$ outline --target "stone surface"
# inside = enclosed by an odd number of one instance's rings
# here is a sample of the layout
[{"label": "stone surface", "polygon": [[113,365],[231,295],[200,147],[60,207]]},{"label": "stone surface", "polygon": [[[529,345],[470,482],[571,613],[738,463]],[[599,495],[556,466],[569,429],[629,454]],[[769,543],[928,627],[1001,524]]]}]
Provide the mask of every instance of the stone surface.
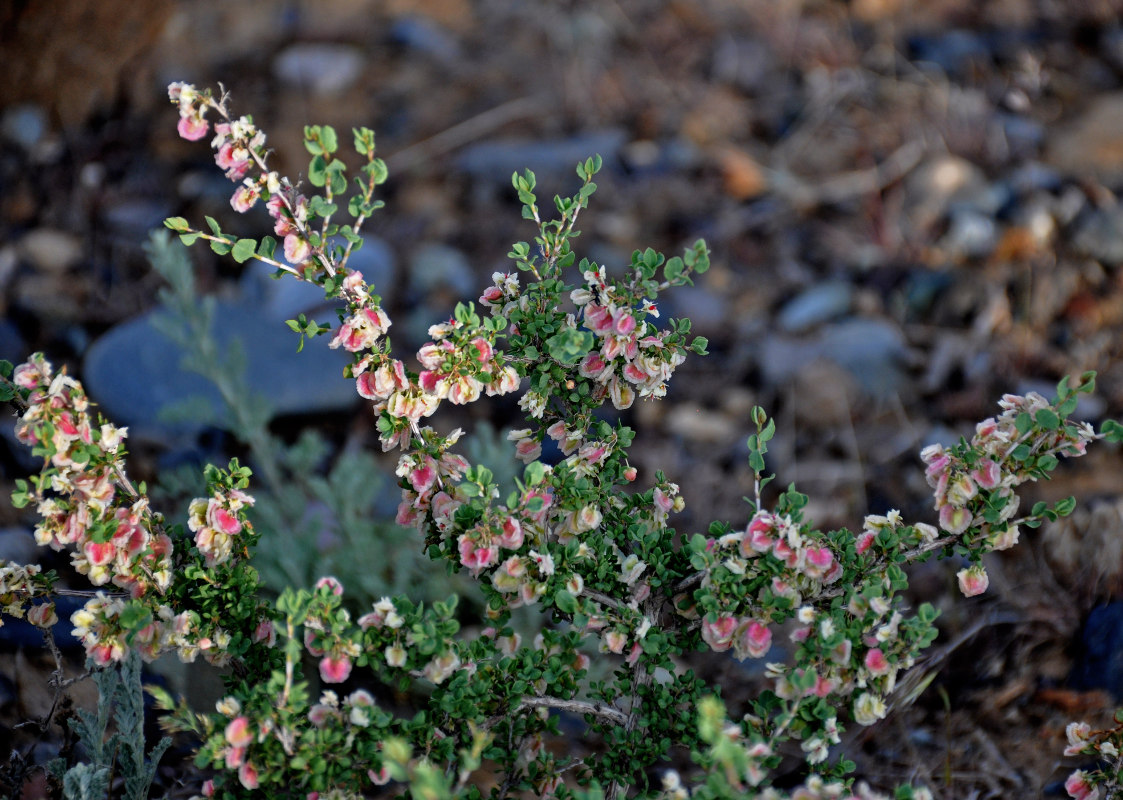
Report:
[{"label": "stone surface", "polygon": [[1051,127],[1046,144],[1046,159],[1049,164],[1065,172],[1086,176],[1102,182],[1123,180],[1123,139],[1118,134],[1123,128],[1123,91],[1094,96],[1088,106],[1079,114],[1064,124]]},{"label": "stone surface", "polygon": [[304,42],[291,45],[278,54],[273,64],[273,71],[277,78],[292,86],[304,88],[318,95],[331,95],[340,93],[351,87],[362,73],[365,60],[361,50],[349,45]]},{"label": "stone surface", "polygon": [[571,137],[559,139],[542,139],[498,138],[473,144],[462,151],[454,161],[457,168],[481,180],[509,184],[511,174],[529,169],[540,179],[572,175],[576,164],[595,154],[601,155],[605,169],[613,169],[619,161],[619,151],[629,139],[624,129],[612,128],[603,130],[585,132]]},{"label": "stone surface", "polygon": [[779,335],[767,337],[759,347],[758,359],[765,380],[772,385],[785,384],[805,367],[820,358],[832,361],[848,370],[867,394],[874,397],[885,397],[896,391],[905,377],[902,368],[907,358],[907,349],[900,329],[887,321],[875,319],[849,319],[821,327],[814,335],[800,338]]},{"label": "stone surface", "polygon": [[850,309],[853,291],[849,283],[838,281],[828,281],[806,289],[783,306],[777,320],[781,330],[790,333],[799,333],[810,329],[817,325],[844,315]]},{"label": "stone surface", "polygon": [[[204,379],[181,368],[182,350],[154,327],[150,313],[114,327],[91,345],[85,357],[83,372],[88,393],[117,424],[129,425],[149,434],[195,431],[199,423],[162,423],[161,411],[190,397],[201,397],[217,415],[223,409],[217,390]],[[219,302],[216,307],[213,335],[221,343],[238,342],[248,362],[247,381],[252,391],[264,397],[275,414],[321,413],[346,409],[356,400],[353,382],[341,378],[343,367],[350,362],[345,352],[328,350],[326,336],[306,343],[304,352],[296,354],[298,337],[270,313],[256,306]]]},{"label": "stone surface", "polygon": [[38,269],[51,273],[59,273],[64,272],[74,266],[82,259],[85,249],[78,237],[65,231],[48,228],[39,228],[28,233],[19,240],[18,248],[21,255]]}]

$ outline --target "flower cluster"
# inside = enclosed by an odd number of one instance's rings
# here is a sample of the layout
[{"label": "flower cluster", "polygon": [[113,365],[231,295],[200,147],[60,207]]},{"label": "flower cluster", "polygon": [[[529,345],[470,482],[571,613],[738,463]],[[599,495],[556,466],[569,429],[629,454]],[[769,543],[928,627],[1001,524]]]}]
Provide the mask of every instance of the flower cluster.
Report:
[{"label": "flower cluster", "polygon": [[[571,294],[571,298],[581,311],[583,323],[599,339],[599,348],[587,354],[580,364],[580,374],[603,385],[616,409],[630,408],[636,397],[663,397],[666,392],[666,384],[675,370],[685,359],[685,352],[666,343],[667,333],[654,330],[647,322],[637,316],[632,297],[620,290],[616,283],[608,280],[603,266],[596,266],[584,271],[585,287],[576,289]],[[659,317],[655,302],[646,301],[639,308],[639,315]]]},{"label": "flower cluster", "polygon": [[230,489],[224,492],[217,492],[209,498],[197,498],[189,505],[188,528],[194,535],[194,542],[199,552],[203,554],[207,567],[213,567],[228,561],[232,556],[237,537],[249,523],[244,519],[245,509],[253,505],[254,499],[244,491],[237,489]]},{"label": "flower cluster", "polygon": [[[330,333],[329,346],[352,354],[346,375],[373,409],[382,450],[398,449],[399,523],[419,529],[428,552],[478,580],[486,603],[480,623],[462,636],[456,598],[424,608],[403,597],[381,598],[354,620],[339,580],[324,576],[311,591],[285,591],[270,610],[257,599],[248,468],[206,469],[207,492],[190,505],[185,529],[168,529],[124,476],[122,430],[95,418],[80,385],[35,356],[0,386],[25,404],[16,435],[44,458],[44,471],[16,494],[40,513],[37,540],[56,549],[74,547],[72,561],[100,590],[71,620],[95,664],[112,665],[133,647],[150,659],[165,651],[234,667],[216,714],[184,716],[203,741],[198,761],[219,770],[202,795],[229,798],[254,791],[309,798],[358,797],[391,780],[408,781],[417,797],[464,797],[486,759],[503,778],[503,790],[561,794],[564,772],[619,798],[676,744],[687,744],[711,774],[690,790],[676,773],[667,774],[660,797],[875,800],[881,796],[846,777],[846,762],[831,758],[846,723],[872,724],[888,714],[901,676],[934,637],[935,608],[906,606],[904,565],[937,551],[969,559],[958,580],[968,596],[986,590],[982,554],[1015,545],[1019,531],[1069,510],[1040,504],[1019,517],[1018,485],[1050,474],[1061,456],[1080,455],[1094,437],[1123,439],[1123,425],[1102,434],[1071,420],[1078,394],[1093,390],[1089,375],[1050,403],[1036,395],[1003,397],[1000,415],[979,425],[972,440],[923,451],[940,525],[906,524],[897,511],[866,517],[859,532],[816,530],[802,515],[808,499],[789,487],[769,506],[762,499],[766,449],[775,426],[758,407],[748,445],[755,484],[746,524],[713,523],[706,534],[680,538],[668,525],[685,503],[677,485],[660,472],[646,488],[626,456],[634,434],[623,422],[604,420],[604,403],[626,410],[638,398],[659,398],[689,349],[703,355],[706,344],[683,319],[656,328],[659,292],[685,284],[709,266],[704,242],[673,259],[637,250],[621,274],[574,256],[575,221],[595,189],[596,157],[577,166],[582,188],[570,198],[554,198],[559,218],[542,220],[530,172],[512,179],[527,218],[538,226],[534,242],[512,245],[514,272],[497,271],[478,301],[488,317],[461,303],[416,354],[416,371],[393,355],[382,300],[347,262],[387,174],[366,128],[353,131],[362,175],[349,185],[333,128],[306,127],[309,190],[267,170],[264,136],[248,117],[231,117],[226,100],[177,82],[168,89],[185,139],[202,139],[215,113],[215,162],[237,185],[230,205],[244,213],[263,200],[277,240],[229,237],[209,218],[207,233],[176,217],[166,223],[188,245],[200,239],[239,262],[257,259],[342,301],[337,326],[289,320],[301,337]],[[420,425],[445,401],[457,405],[518,391],[526,423],[507,435],[526,469],[504,499],[491,471],[452,451],[463,433]],[[792,658],[764,667],[772,687],[734,724],[679,657],[701,649],[763,659],[786,632]],[[388,686],[420,688],[425,709],[402,719],[379,707],[372,690],[322,691],[313,703],[301,671],[309,655],[322,685],[355,681],[363,667]],[[46,626],[55,621],[52,605],[26,605],[51,586],[35,569],[1,565],[0,608]],[[605,748],[566,764],[547,745],[562,716],[580,717]],[[796,740],[810,769],[802,784],[784,793],[770,785],[785,741]],[[1117,759],[1119,735],[1070,726],[1068,752]],[[1066,785],[1072,797],[1093,799],[1108,780],[1102,773],[1077,771]],[[515,628],[513,609],[537,605],[550,621],[533,637]],[[606,665],[595,680],[587,675],[595,649]],[[895,796],[925,800],[930,793],[901,786]],[[547,438],[562,455],[542,464]],[[333,222],[344,202],[352,223]]]},{"label": "flower cluster", "polygon": [[27,408],[17,424],[16,437],[45,458],[44,470],[35,481],[34,497],[41,520],[35,531],[36,542],[60,550],[73,545],[72,564],[97,587],[110,583],[138,597],[153,589],[162,595],[171,583],[172,541],[166,534],[157,530],[146,498],[119,491],[117,483],[122,472],[122,449],[127,430],[93,420],[89,402],[80,384],[63,372],[55,375],[49,362],[38,356],[14,369],[12,381],[27,392]]},{"label": "flower cluster", "polygon": [[[970,444],[949,449],[937,444],[927,446],[920,455],[926,466],[926,477],[935,494],[935,505],[941,529],[964,542],[978,556],[985,552],[1008,549],[1018,543],[1020,533],[1016,517],[1020,504],[1015,488],[1027,481],[1046,476],[1056,466],[1059,456],[1079,456],[1084,454],[1088,443],[1098,437],[1090,424],[1068,422],[1063,419],[1075,409],[1076,397],[1063,393],[1055,405],[1033,391],[1024,396],[1006,394],[1000,402],[1001,415],[979,422]],[[989,583],[984,567],[977,563],[958,572],[960,589],[967,597],[984,593]]]},{"label": "flower cluster", "polygon": [[29,622],[39,627],[48,628],[58,622],[54,604],[50,599],[29,606],[30,601],[36,597],[49,597],[52,587],[52,581],[46,576],[41,574],[41,567],[37,565],[19,565],[0,560],[0,625],[3,625],[3,614],[17,619],[26,616]]}]

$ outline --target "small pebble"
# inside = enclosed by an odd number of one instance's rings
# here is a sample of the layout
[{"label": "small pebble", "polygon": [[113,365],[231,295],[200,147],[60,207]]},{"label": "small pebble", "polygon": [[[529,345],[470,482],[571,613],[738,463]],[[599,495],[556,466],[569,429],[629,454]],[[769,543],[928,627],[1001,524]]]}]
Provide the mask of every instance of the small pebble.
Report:
[{"label": "small pebble", "polygon": [[38,269],[48,273],[56,274],[64,272],[77,264],[82,259],[85,249],[77,236],[60,230],[40,228],[28,233],[19,240],[18,246],[20,254]]},{"label": "small pebble", "polygon": [[362,73],[365,60],[360,50],[349,45],[312,43],[297,43],[285,48],[273,61],[273,70],[276,77],[287,84],[307,89],[315,94],[322,95],[338,94],[351,87]]}]

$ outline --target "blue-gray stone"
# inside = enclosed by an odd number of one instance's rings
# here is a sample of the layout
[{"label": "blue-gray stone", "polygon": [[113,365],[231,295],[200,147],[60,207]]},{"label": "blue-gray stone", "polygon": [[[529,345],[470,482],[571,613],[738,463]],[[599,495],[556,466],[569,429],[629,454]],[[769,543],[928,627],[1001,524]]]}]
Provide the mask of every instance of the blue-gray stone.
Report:
[{"label": "blue-gray stone", "polygon": [[363,72],[364,56],[359,48],[343,44],[302,42],[286,47],[273,61],[273,72],[283,82],[306,89],[316,94],[327,95],[339,93],[351,87]]},{"label": "blue-gray stone", "polygon": [[969,258],[981,258],[990,254],[997,245],[998,237],[997,226],[994,219],[988,214],[970,210],[954,210],[951,215],[948,231],[940,242],[942,248],[954,257]]},{"label": "blue-gray stone", "polygon": [[810,287],[785,304],[778,317],[778,324],[781,330],[791,333],[803,332],[823,323],[845,315],[851,309],[852,289],[848,283],[840,281],[829,281]]},{"label": "blue-gray stone", "polygon": [[820,358],[833,361],[851,372],[868,395],[878,398],[889,396],[899,389],[904,380],[903,365],[907,359],[908,351],[900,330],[890,322],[874,319],[849,319],[822,326],[814,335],[803,337],[777,335],[766,337],[756,353],[765,382],[773,386],[786,383],[805,367]]},{"label": "blue-gray stone", "polygon": [[603,130],[591,131],[562,139],[534,139],[506,138],[480,142],[465,148],[455,160],[456,168],[477,178],[491,182],[500,181],[508,185],[512,173],[530,169],[538,178],[572,176],[574,183],[578,180],[574,172],[576,164],[595,154],[601,155],[605,170],[618,167],[620,150],[628,140],[627,132],[619,127]]},{"label": "blue-gray stone", "polygon": [[458,249],[439,243],[424,243],[416,250],[411,258],[409,275],[411,291],[424,297],[437,290],[449,292],[466,301],[475,299],[483,288],[478,286],[475,276],[467,257]]},{"label": "blue-gray stone", "polygon": [[[323,289],[309,282],[294,279],[286,275],[279,279],[274,278],[275,269],[261,262],[253,261],[246,265],[240,285],[243,302],[258,305],[277,320],[282,322],[304,313],[310,318],[326,324],[337,325],[337,318],[333,311],[345,304],[340,300],[326,298]],[[366,237],[361,248],[353,251],[347,262],[348,270],[358,270],[376,293],[385,295],[392,289],[396,274],[396,264],[392,249],[383,241],[374,237]]]},{"label": "blue-gray stone", "polygon": [[430,57],[441,63],[450,64],[460,59],[462,53],[459,43],[448,31],[431,20],[417,16],[407,16],[397,20],[391,27],[389,33],[392,40],[419,53]]},{"label": "blue-gray stone", "polygon": [[8,108],[0,119],[0,131],[6,139],[29,151],[41,141],[47,130],[47,115],[44,109],[37,105],[29,104],[23,104]]},{"label": "blue-gray stone", "polygon": [[1081,690],[1106,689],[1113,694],[1117,702],[1123,701],[1123,602],[1115,601],[1095,608],[1088,614],[1081,635],[1080,650],[1070,676],[1070,682],[1073,688]]},{"label": "blue-gray stone", "polygon": [[1072,241],[1074,249],[1108,266],[1117,266],[1123,263],[1123,208],[1116,207],[1107,209],[1095,209],[1085,215],[1082,221],[1077,222],[1077,229]]},{"label": "blue-gray stone", "polygon": [[39,546],[30,530],[18,527],[0,529],[0,563],[5,561],[16,564],[25,565],[38,561]]},{"label": "blue-gray stone", "polygon": [[133,241],[138,241],[147,238],[148,233],[155,229],[163,229],[163,222],[171,213],[171,208],[166,201],[146,198],[129,198],[109,205],[103,212],[103,220],[115,234]]},{"label": "blue-gray stone", "polygon": [[[154,436],[197,431],[201,422],[162,422],[161,412],[190,398],[200,398],[217,418],[221,420],[224,406],[215,387],[201,377],[180,367],[185,352],[156,328],[151,313],[116,326],[94,342],[86,353],[83,371],[88,392],[111,420],[120,425],[128,425]],[[254,304],[216,303],[212,335],[222,346],[236,343],[246,358],[248,387],[267,402],[274,414],[314,413],[341,410],[352,405],[356,396],[353,383],[342,378],[342,370],[350,360],[345,352],[328,350],[325,336],[305,343],[305,351],[297,354],[298,337],[268,310]]]}]

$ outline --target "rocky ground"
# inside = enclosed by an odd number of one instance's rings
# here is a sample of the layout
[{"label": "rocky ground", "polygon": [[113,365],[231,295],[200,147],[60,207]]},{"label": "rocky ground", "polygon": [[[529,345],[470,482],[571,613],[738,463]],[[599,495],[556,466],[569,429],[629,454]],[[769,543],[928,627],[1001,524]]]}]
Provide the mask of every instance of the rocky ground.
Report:
[{"label": "rocky ground", "polygon": [[[251,113],[269,134],[278,168],[294,176],[304,170],[303,124],[373,127],[391,170],[384,209],[371,224],[362,268],[388,300],[403,352],[457,300],[475,298],[514,241],[530,237],[509,187],[510,173],[530,166],[545,194],[573,190],[572,163],[596,151],[606,163],[592,207],[582,221],[584,255],[613,266],[647,245],[671,253],[704,236],[715,265],[695,286],[670,299],[667,316],[691,316],[713,355],[686,362],[660,404],[638,404],[629,415],[639,433],[633,459],[648,475],[661,468],[681,484],[689,505],[677,524],[688,533],[716,518],[744,521],[746,410],[761,403],[779,420],[771,468],[812,496],[811,516],[822,526],[857,525],[864,514],[897,508],[916,521],[933,515],[916,454],[925,443],[954,440],[991,412],[1003,391],[1049,390],[1065,374],[1099,370],[1098,392],[1080,411],[1093,421],[1123,412],[1123,206],[1123,4],[1115,1],[821,0],[603,0],[521,3],[510,0],[264,0],[255,4],[106,0],[85,11],[63,0],[34,0],[0,9],[0,43],[12,76],[0,89],[0,353],[12,362],[37,349],[83,378],[107,413],[133,426],[137,473],[152,480],[212,432],[162,422],[157,411],[182,390],[175,353],[145,322],[163,280],[151,272],[141,246],[166,215],[216,216],[229,231],[260,234],[265,213],[239,218],[228,208],[229,187],[202,144],[180,141],[165,87],[172,79],[227,86],[237,112]],[[932,684],[920,700],[862,735],[853,747],[862,774],[879,787],[919,778],[943,798],[1042,796],[1074,765],[1061,759],[1064,723],[1075,717],[1103,720],[1123,697],[1123,616],[1114,602],[1123,568],[1119,453],[1101,449],[1025,500],[1079,496],[1082,508],[1068,523],[1027,535],[1014,553],[991,562],[992,590],[969,601],[954,592],[954,563],[916,570],[914,590],[943,609]],[[336,444],[369,436],[369,421],[344,381],[308,379],[309,353],[294,368],[282,321],[317,301],[199,249],[191,253],[202,290],[221,297],[220,336],[240,338],[255,367],[253,386],[274,399],[277,433],[315,426]],[[43,712],[34,648],[11,634],[0,646],[0,745],[22,742],[2,727]],[[0,506],[0,556],[29,557],[28,517]],[[0,428],[0,465],[5,486],[30,467],[11,437],[11,419]],[[719,667],[729,698],[754,677],[731,661]]]}]

